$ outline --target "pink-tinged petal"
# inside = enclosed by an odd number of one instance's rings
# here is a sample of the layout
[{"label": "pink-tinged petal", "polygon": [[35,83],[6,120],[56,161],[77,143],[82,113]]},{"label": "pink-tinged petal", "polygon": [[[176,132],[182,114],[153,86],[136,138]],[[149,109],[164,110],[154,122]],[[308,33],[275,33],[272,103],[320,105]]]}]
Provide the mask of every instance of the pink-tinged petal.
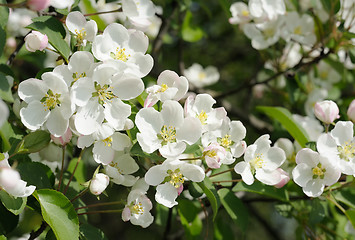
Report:
[{"label": "pink-tinged petal", "polygon": [[281,178],[279,182],[278,183],[274,185],[277,188],[281,188],[289,182],[290,178],[289,174],[282,169],[280,168],[279,167],[276,171],[280,174],[280,178]]},{"label": "pink-tinged petal", "polygon": [[177,195],[178,197],[178,192],[177,190],[173,185],[169,183],[165,183],[165,184],[157,186],[156,191],[155,200],[159,203],[169,208],[170,208],[178,204],[176,201]]},{"label": "pink-tinged petal", "polygon": [[48,118],[50,114],[50,111],[45,109],[43,104],[41,102],[37,101],[32,101],[32,102],[28,104],[28,106],[21,109],[20,112],[21,120],[24,125],[31,130],[36,130],[40,128]]},{"label": "pink-tinged petal", "polygon": [[242,156],[246,150],[247,146],[246,142],[244,141],[240,141],[240,142],[235,144],[235,145],[231,147],[232,156],[236,158],[238,158]]},{"label": "pink-tinged petal", "polygon": [[148,95],[144,103],[144,108],[148,108],[154,106],[158,101],[158,97],[157,99],[156,94],[148,94]]},{"label": "pink-tinged petal", "polygon": [[125,207],[123,211],[122,212],[122,219],[124,222],[129,221],[131,216],[131,212],[129,208],[130,207]]}]

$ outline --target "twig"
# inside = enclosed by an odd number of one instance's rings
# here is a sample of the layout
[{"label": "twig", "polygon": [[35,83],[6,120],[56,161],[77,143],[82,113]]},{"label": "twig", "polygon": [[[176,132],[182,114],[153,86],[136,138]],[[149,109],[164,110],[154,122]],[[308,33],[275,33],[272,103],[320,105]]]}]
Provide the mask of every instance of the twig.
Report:
[{"label": "twig", "polygon": [[45,229],[46,229],[47,225],[48,224],[44,221],[43,221],[39,229],[35,231],[32,231],[30,234],[30,236],[28,240],[33,240],[40,236]]},{"label": "twig", "polygon": [[233,171],[235,169],[232,168],[221,172],[216,173],[209,176],[210,178],[218,175]]},{"label": "twig", "polygon": [[65,155],[66,145],[65,145],[63,146],[62,147],[62,160],[61,169],[59,183],[57,189],[59,191],[61,191],[61,185],[63,180],[64,166]]},{"label": "twig", "polygon": [[99,211],[95,211],[80,213],[76,214],[79,215],[77,216],[90,214],[105,213],[118,213],[123,211],[121,210],[101,210]]},{"label": "twig", "polygon": [[98,15],[103,14],[113,13],[117,12],[121,12],[122,10],[120,7],[119,9],[108,11],[98,12],[94,13],[84,14],[85,17],[90,16]]},{"label": "twig", "polygon": [[88,205],[81,207],[75,208],[75,210],[83,209],[93,207],[98,207],[103,206],[116,205],[125,203],[122,201],[114,201],[116,202],[112,202],[100,203]]},{"label": "twig", "polygon": [[84,147],[81,151],[76,164],[71,176],[69,180],[63,193],[63,194],[67,194],[66,193],[72,180],[77,168],[80,161],[82,157],[83,151],[84,153]]},{"label": "twig", "polygon": [[81,192],[76,196],[72,199],[69,201],[73,202],[85,194],[89,189],[87,188]]}]

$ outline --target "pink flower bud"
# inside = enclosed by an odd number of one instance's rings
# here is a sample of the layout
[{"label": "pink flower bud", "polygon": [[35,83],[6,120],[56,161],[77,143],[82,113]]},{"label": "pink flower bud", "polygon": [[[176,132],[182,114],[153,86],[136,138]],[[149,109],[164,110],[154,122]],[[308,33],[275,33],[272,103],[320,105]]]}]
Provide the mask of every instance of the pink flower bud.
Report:
[{"label": "pink flower bud", "polygon": [[99,195],[105,190],[109,183],[109,177],[106,175],[102,173],[97,173],[91,181],[90,186],[90,192],[95,195]]},{"label": "pink flower bud", "polygon": [[316,103],[314,107],[314,112],[316,117],[321,121],[326,124],[329,124],[334,122],[335,120],[336,119],[340,117],[339,114],[339,109],[336,103],[330,100],[324,100],[326,101],[318,102]]},{"label": "pink flower bud", "polygon": [[212,169],[220,168],[220,167],[222,163],[221,162],[226,156],[226,152],[225,148],[221,146],[217,143],[211,143],[209,146],[204,149],[203,153],[205,157],[206,162],[209,168],[214,168]]},{"label": "pink flower bud", "polygon": [[42,51],[43,50],[48,46],[48,39],[47,35],[41,33],[37,31],[33,31],[25,37],[25,45],[27,50],[31,52],[34,52],[38,50]]},{"label": "pink flower bud", "polygon": [[50,0],[28,0],[27,3],[28,8],[34,11],[40,11],[46,9],[50,4]]},{"label": "pink flower bud", "polygon": [[355,122],[355,99],[354,99],[349,106],[348,110],[347,111],[348,118],[353,122]]},{"label": "pink flower bud", "polygon": [[72,137],[72,133],[69,127],[66,132],[60,137],[56,137],[53,135],[51,135],[51,138],[54,143],[58,145],[62,145],[63,146],[70,142],[70,141]]},{"label": "pink flower bud", "polygon": [[276,172],[280,174],[280,178],[281,180],[275,185],[273,185],[277,188],[280,188],[284,186],[290,179],[290,178],[287,172],[286,173],[283,169],[279,168],[275,170],[277,171]]}]

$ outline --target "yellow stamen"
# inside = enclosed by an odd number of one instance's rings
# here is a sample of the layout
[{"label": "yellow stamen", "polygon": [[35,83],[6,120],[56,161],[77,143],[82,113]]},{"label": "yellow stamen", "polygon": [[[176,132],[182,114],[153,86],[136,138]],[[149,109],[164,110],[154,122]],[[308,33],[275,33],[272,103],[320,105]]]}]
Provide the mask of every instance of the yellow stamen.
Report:
[{"label": "yellow stamen", "polygon": [[198,116],[197,116],[200,121],[202,125],[206,125],[207,124],[206,121],[208,117],[205,111],[202,110]]}]

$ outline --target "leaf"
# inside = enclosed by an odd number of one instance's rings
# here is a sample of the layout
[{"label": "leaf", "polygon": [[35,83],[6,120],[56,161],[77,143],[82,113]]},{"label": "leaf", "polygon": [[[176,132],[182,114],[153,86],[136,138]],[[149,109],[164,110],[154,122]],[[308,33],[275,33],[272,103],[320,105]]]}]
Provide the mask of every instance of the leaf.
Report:
[{"label": "leaf", "polygon": [[9,211],[1,204],[0,205],[0,235],[6,235],[15,229],[17,225],[19,220],[19,216],[13,214]]},{"label": "leaf", "polygon": [[332,15],[337,13],[340,9],[340,0],[321,0],[322,3],[325,10],[332,14]]},{"label": "leaf", "polygon": [[90,225],[90,224],[85,223],[85,224],[80,225],[80,239],[85,240],[107,240],[107,238],[103,232],[99,229]]},{"label": "leaf", "polygon": [[41,205],[41,209],[42,215],[44,219],[52,229],[55,235],[58,240],[77,240],[79,237],[79,222],[78,217],[74,208],[70,201],[61,193],[54,190],[42,189],[34,192],[34,196]]},{"label": "leaf", "polygon": [[351,189],[342,189],[336,193],[335,192],[334,196],[336,200],[341,202],[345,204],[350,207],[355,209],[355,190],[350,188]]},{"label": "leaf", "polygon": [[287,109],[280,107],[276,107],[258,106],[256,109],[261,112],[262,112],[267,115],[271,118],[280,122],[282,126],[286,129],[295,140],[304,148],[307,142],[310,142],[309,138],[307,134],[303,128],[293,119],[291,114]]},{"label": "leaf", "polygon": [[41,32],[42,34],[46,34],[48,38],[49,43],[61,54],[66,61],[67,63],[71,52],[69,46],[64,39],[66,35],[66,32],[61,22],[56,19],[56,18],[49,16],[42,16],[40,17],[34,18],[32,19],[33,23],[27,26],[27,28]]},{"label": "leaf", "polygon": [[347,210],[345,213],[345,214],[350,222],[351,222],[352,225],[355,229],[355,210]]},{"label": "leaf", "polygon": [[189,186],[188,184],[188,189],[191,196],[195,198],[198,198],[202,196],[203,195],[203,191],[202,190],[198,185],[198,184],[194,182],[190,182]]},{"label": "leaf", "polygon": [[19,143],[15,152],[22,154],[25,153],[33,153],[38,152],[47,146],[51,140],[50,135],[47,131],[39,130],[36,131],[31,133],[24,137],[22,141]]},{"label": "leaf", "polygon": [[220,198],[222,204],[226,210],[229,215],[236,224],[244,232],[246,231],[248,224],[248,220],[249,216],[247,211],[246,208],[241,200],[237,197],[235,195],[233,192],[226,188],[224,188],[217,191]]},{"label": "leaf", "polygon": [[288,202],[288,196],[287,192],[285,188],[282,188],[278,189],[272,186],[268,186],[263,184],[257,181],[252,184],[253,185],[248,185],[243,182],[239,182],[232,190],[233,192],[237,192],[242,191],[255,193],[266,196],[274,198],[284,202]]},{"label": "leaf", "polygon": [[[9,8],[7,7],[0,6],[0,24],[1,28],[5,28],[7,24],[9,15]],[[7,3],[6,0],[0,0],[1,5],[2,4],[6,4]]]},{"label": "leaf", "polygon": [[6,192],[4,191],[0,191],[0,199],[3,205],[11,212],[16,215],[18,215],[23,211],[25,207],[27,202],[27,198],[25,198],[17,197],[17,198],[10,195]]},{"label": "leaf", "polygon": [[178,211],[181,221],[182,224],[185,229],[185,233],[187,234],[188,239],[192,239],[197,236],[199,236],[202,230],[202,222],[200,218],[198,216],[199,211],[200,213],[200,209],[196,206],[195,206],[194,202],[184,199],[180,199],[179,202],[178,207]]},{"label": "leaf", "polygon": [[6,43],[6,34],[5,30],[1,27],[0,28],[0,57],[2,56],[4,47]]},{"label": "leaf", "polygon": [[130,153],[134,156],[138,156],[151,159],[156,161],[159,162],[166,160],[162,157],[157,155],[156,153],[149,154],[144,152],[141,148],[138,142],[136,142],[132,147]]},{"label": "leaf", "polygon": [[[76,169],[74,176],[76,180],[80,183],[82,183],[86,182],[86,170],[85,166],[84,161],[80,161]],[[69,163],[67,170],[68,172],[72,173],[74,170],[78,160],[78,158],[73,158]]]},{"label": "leaf", "polygon": [[191,20],[192,22],[192,15],[191,11],[187,11],[182,26],[182,32],[181,32],[183,40],[189,42],[196,42],[200,40],[204,35],[204,33],[202,29],[200,27],[192,25]]},{"label": "leaf", "polygon": [[4,100],[12,103],[14,100],[13,98],[11,89],[12,87],[7,79],[5,74],[1,72],[0,73],[0,98]]},{"label": "leaf", "polygon": [[326,214],[325,215],[325,210],[327,206],[324,206],[325,201],[321,202],[319,199],[313,199],[311,203],[311,210],[309,214],[309,221],[311,224],[315,224],[319,223],[325,218]]},{"label": "leaf", "polygon": [[220,205],[220,200],[216,190],[211,181],[208,177],[204,177],[206,178],[201,182],[197,183],[206,195],[211,205],[213,212],[213,219],[214,221],[217,215],[218,209]]},{"label": "leaf", "polygon": [[[210,178],[215,182],[222,181],[226,181],[228,182],[224,182],[218,183],[222,186],[229,187],[227,186],[232,186],[233,183],[230,181],[228,180],[232,180],[232,173],[233,172],[229,171],[212,177]],[[215,168],[212,172],[212,175],[218,173],[231,169],[228,166],[223,164],[220,168],[216,169]]]},{"label": "leaf", "polygon": [[[21,179],[27,182],[27,185],[32,185],[36,186],[36,189],[45,189],[52,188],[53,186],[47,173],[51,170],[45,165],[39,162],[20,162],[17,168],[21,176]],[[50,172],[51,176],[52,175],[54,174]]]}]

